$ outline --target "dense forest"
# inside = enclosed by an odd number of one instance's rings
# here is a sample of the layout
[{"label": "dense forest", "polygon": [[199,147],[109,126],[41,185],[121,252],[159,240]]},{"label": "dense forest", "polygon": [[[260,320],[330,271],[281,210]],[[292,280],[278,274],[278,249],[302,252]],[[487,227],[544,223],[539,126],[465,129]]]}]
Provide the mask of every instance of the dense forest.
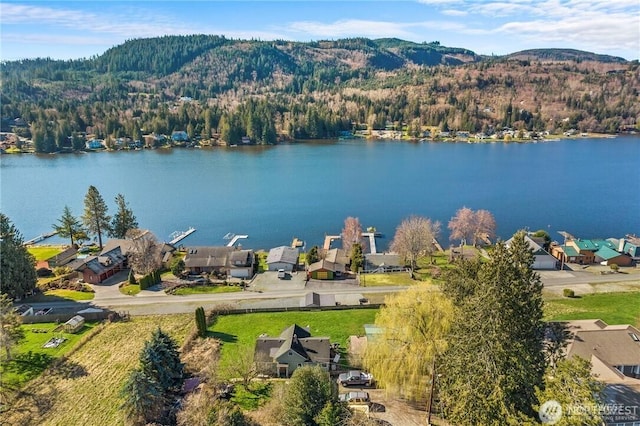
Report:
[{"label": "dense forest", "polygon": [[282,139],[327,138],[358,129],[403,129],[409,136],[420,137],[427,127],[489,134],[506,126],[515,130],[560,132],[569,130],[613,133],[636,128],[640,122],[640,69],[638,61],[629,62],[621,58],[566,49],[542,49],[519,52],[505,56],[480,56],[466,49],[444,47],[438,42],[416,43],[395,39],[368,39],[360,38],[311,42],[235,40],[221,36],[193,35],[131,40],[89,59],[67,61],[36,59],[0,63],[2,131],[11,131],[32,141],[37,152],[83,149],[88,137],[104,140],[109,148],[117,139],[142,140],[144,134],[168,135],[176,131],[185,131],[191,141],[217,139],[232,144],[247,136],[254,143],[274,143]]}]

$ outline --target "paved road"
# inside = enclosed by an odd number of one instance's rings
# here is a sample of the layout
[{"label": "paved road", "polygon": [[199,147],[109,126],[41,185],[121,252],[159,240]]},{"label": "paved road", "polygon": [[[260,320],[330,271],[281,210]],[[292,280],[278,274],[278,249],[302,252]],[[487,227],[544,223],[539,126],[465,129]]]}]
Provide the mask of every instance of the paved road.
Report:
[{"label": "paved road", "polygon": [[[199,306],[210,309],[216,306],[226,305],[234,308],[249,309],[277,307],[298,307],[302,297],[311,291],[321,294],[334,294],[341,304],[358,304],[358,300],[364,295],[385,294],[402,291],[408,287],[400,286],[372,287],[361,287],[351,284],[322,282],[318,283],[309,282],[305,287],[295,280],[289,284],[285,282],[278,286],[272,286],[267,289],[258,291],[251,290],[232,293],[188,295],[184,296],[167,295],[159,288],[144,291],[135,296],[125,296],[120,293],[116,282],[106,285],[94,286],[96,293],[94,300],[77,302],[33,303],[34,310],[44,307],[52,307],[57,311],[71,309],[79,310],[91,306],[110,309],[116,311],[125,311],[133,315],[167,314],[176,313],[189,313]],[[563,288],[574,288],[579,293],[593,292],[594,286],[605,285],[613,290],[621,290],[640,287],[640,274],[625,274],[599,275],[584,271],[542,271],[540,274],[544,285],[547,290],[558,292]]]}]

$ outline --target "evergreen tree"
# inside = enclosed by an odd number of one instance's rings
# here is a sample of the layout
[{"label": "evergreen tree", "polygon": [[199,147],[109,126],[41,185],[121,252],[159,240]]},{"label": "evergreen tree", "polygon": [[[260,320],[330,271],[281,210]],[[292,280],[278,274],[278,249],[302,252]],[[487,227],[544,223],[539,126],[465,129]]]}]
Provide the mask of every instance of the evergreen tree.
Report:
[{"label": "evergreen tree", "polygon": [[364,266],[365,258],[363,252],[361,243],[354,243],[351,247],[351,251],[350,255],[351,265],[350,267],[352,272],[356,272],[360,270]]},{"label": "evergreen tree", "polygon": [[158,328],[153,333],[150,341],[146,342],[140,355],[141,370],[148,376],[156,381],[165,394],[169,395],[177,393],[181,388],[184,381],[184,365],[181,363],[176,343],[170,336]]},{"label": "evergreen tree", "polygon": [[116,204],[118,209],[113,218],[110,229],[110,236],[114,238],[124,238],[129,230],[138,228],[138,223],[132,210],[128,206],[128,204],[122,194],[117,194],[115,198]]},{"label": "evergreen tree", "polygon": [[8,217],[0,212],[0,291],[11,299],[22,298],[29,294],[35,289],[37,280],[35,268],[35,259],[28,251],[24,245],[22,236],[18,229],[13,225]]},{"label": "evergreen tree", "polygon": [[166,404],[166,400],[163,390],[156,380],[148,375],[141,368],[136,368],[131,372],[123,386],[120,393],[123,400],[121,407],[124,411],[127,419],[135,425],[145,425],[161,418]]},{"label": "evergreen tree", "polygon": [[330,378],[329,373],[323,370],[318,366],[303,366],[296,369],[293,374],[286,389],[283,401],[283,406],[284,410],[283,417],[284,424],[290,425],[309,426],[314,426],[318,424],[315,419],[321,412],[327,403],[336,401],[337,397],[333,383]]},{"label": "evergreen tree", "polygon": [[10,360],[12,357],[11,349],[16,345],[24,338],[24,331],[21,326],[21,321],[19,315],[15,312],[12,301],[6,294],[0,294],[0,347],[4,347],[6,354],[6,359]]},{"label": "evergreen tree", "polygon": [[110,216],[107,215],[108,210],[107,206],[99,192],[94,186],[90,186],[84,200],[84,213],[82,217],[82,220],[89,232],[97,236],[100,249],[103,247],[102,240],[102,234],[110,231]]},{"label": "evergreen tree", "polygon": [[447,365],[441,381],[442,399],[448,420],[457,425],[490,424],[503,424],[534,415],[532,408],[536,401],[535,388],[541,386],[545,363],[543,348],[544,325],[542,321],[542,285],[539,277],[531,268],[534,253],[528,248],[522,232],[515,236],[509,249],[502,243],[497,243],[489,262],[463,261],[462,267],[454,270],[447,276],[443,290],[455,304],[455,314],[451,329],[448,348],[444,355]]},{"label": "evergreen tree", "polygon": [[309,266],[310,265],[320,260],[318,250],[319,252],[319,247],[314,245],[309,251],[306,256],[306,262]]},{"label": "evergreen tree", "polygon": [[53,229],[57,232],[58,236],[65,238],[70,238],[70,244],[73,246],[76,241],[76,238],[84,236],[85,234],[81,221],[73,215],[69,207],[65,205],[62,217],[58,220],[58,224],[52,225]]}]

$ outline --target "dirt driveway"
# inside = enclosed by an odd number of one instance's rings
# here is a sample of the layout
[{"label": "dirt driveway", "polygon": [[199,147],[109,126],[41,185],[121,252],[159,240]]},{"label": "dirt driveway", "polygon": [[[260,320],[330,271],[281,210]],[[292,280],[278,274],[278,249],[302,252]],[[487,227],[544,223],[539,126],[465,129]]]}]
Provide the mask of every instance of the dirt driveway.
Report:
[{"label": "dirt driveway", "polygon": [[339,393],[345,393],[351,391],[364,391],[369,393],[371,402],[369,416],[387,422],[386,424],[396,426],[424,426],[426,423],[426,411],[424,406],[419,406],[386,393],[385,389],[379,389],[364,387],[346,387],[339,386]]}]

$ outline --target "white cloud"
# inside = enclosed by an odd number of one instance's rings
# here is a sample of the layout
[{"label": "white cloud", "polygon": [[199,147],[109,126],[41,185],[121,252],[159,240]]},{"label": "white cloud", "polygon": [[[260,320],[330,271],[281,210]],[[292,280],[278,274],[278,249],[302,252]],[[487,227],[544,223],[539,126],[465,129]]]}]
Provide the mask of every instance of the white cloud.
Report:
[{"label": "white cloud", "polygon": [[371,37],[375,38],[380,37],[399,37],[412,38],[416,36],[405,29],[408,24],[382,21],[373,21],[352,19],[350,20],[341,20],[330,23],[325,23],[317,21],[303,21],[293,22],[286,26],[286,30],[299,33],[304,33],[310,36],[329,37],[333,38],[338,37],[354,36]]},{"label": "white cloud", "polygon": [[468,14],[468,12],[467,11],[451,9],[446,9],[441,11],[442,14],[448,16],[452,16],[456,17],[463,16],[467,16]]}]

